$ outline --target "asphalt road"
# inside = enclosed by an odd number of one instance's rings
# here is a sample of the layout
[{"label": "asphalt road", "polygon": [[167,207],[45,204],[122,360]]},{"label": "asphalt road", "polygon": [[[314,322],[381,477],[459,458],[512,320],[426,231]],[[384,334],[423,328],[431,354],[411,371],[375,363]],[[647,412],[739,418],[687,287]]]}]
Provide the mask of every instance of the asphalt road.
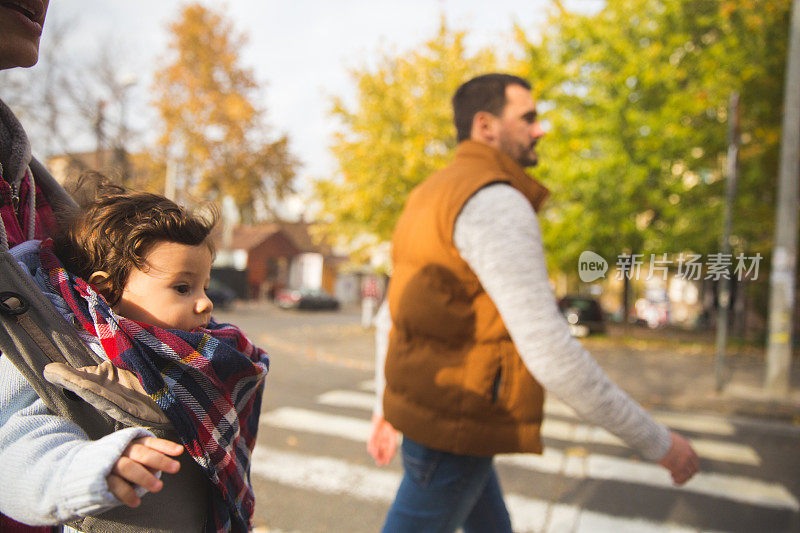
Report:
[{"label": "asphalt road", "polygon": [[[683,488],[673,488],[665,471],[640,459],[613,436],[576,418],[566,405],[549,400],[544,430],[546,450],[545,456],[502,456],[497,458],[498,470],[516,531],[646,532],[677,531],[800,532],[800,429],[796,424],[691,412],[656,411],[657,418],[691,438],[701,457],[702,473]],[[402,473],[398,457],[386,468],[377,468],[365,451],[373,393],[372,333],[360,327],[358,309],[329,312],[282,311],[267,304],[243,304],[215,314],[217,319],[238,324],[256,344],[270,352],[271,361],[252,472],[256,496],[255,524],[259,531],[310,532],[378,532]]]}]

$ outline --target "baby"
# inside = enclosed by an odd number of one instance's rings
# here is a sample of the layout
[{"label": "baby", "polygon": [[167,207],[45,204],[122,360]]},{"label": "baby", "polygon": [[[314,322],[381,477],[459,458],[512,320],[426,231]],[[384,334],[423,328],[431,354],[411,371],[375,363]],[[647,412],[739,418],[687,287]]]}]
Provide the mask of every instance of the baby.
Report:
[{"label": "baby", "polygon": [[[254,506],[249,479],[249,456],[254,444],[263,385],[269,362],[265,353],[252,345],[234,326],[215,323],[211,317],[213,305],[206,294],[214,252],[209,237],[215,222],[191,214],[163,196],[146,193],[130,193],[117,189],[104,192],[68,224],[53,243],[25,243],[16,256],[63,315],[80,327],[81,336],[106,362],[93,369],[64,369],[64,373],[72,384],[76,375],[97,376],[119,389],[122,381],[132,382],[133,394],[145,394],[152,398],[175,429],[189,453],[206,474],[211,486],[209,508],[219,529],[247,530]],[[159,491],[162,484],[153,471],[177,472],[178,462],[168,456],[180,455],[184,447],[155,437],[144,429],[131,430],[124,450],[108,459],[106,482],[108,491],[124,504],[136,507],[143,492],[135,487]],[[94,506],[83,501],[79,509],[59,501],[30,506],[19,518],[32,523],[62,522],[84,514],[91,514],[110,507],[107,494],[97,494]],[[0,420],[0,441],[10,435],[19,442],[35,439],[34,432],[19,432],[13,414]],[[114,433],[97,441],[81,442],[86,436],[76,435],[73,445],[97,448]],[[0,398],[0,410],[29,408]],[[210,434],[203,426],[210,422],[218,429]],[[91,493],[98,480],[90,480],[86,490]],[[48,482],[42,479],[32,485],[40,487]],[[4,455],[0,450],[0,468],[4,467]],[[0,387],[5,378],[0,367]]]},{"label": "baby", "polygon": [[215,223],[192,215],[165,197],[148,193],[118,193],[103,196],[86,207],[55,241],[55,253],[68,271],[87,281],[101,293],[115,312],[124,317],[165,329],[192,331],[209,324],[213,304],[205,293],[210,280],[213,249],[208,237]]}]

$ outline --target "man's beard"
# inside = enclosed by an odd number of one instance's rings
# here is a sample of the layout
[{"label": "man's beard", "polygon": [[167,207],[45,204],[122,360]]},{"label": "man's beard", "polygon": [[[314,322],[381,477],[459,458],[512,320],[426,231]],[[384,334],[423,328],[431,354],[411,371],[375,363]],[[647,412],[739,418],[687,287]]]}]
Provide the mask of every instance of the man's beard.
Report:
[{"label": "man's beard", "polygon": [[529,150],[523,152],[521,156],[515,160],[517,163],[524,168],[537,166],[538,162],[538,156],[533,150],[534,146],[531,146]]},{"label": "man's beard", "polygon": [[532,167],[538,165],[538,155],[533,151],[537,143],[536,141],[526,146],[522,145],[502,136],[500,139],[500,150],[511,158],[523,168]]}]

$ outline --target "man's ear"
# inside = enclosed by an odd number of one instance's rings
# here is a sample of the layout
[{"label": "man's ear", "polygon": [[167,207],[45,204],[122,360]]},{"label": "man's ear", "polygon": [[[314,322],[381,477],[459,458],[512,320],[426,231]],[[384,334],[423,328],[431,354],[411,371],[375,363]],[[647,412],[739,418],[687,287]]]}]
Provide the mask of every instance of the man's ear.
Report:
[{"label": "man's ear", "polygon": [[486,111],[478,111],[473,118],[471,134],[471,139],[490,145],[494,145],[499,137],[499,118],[496,116]]}]

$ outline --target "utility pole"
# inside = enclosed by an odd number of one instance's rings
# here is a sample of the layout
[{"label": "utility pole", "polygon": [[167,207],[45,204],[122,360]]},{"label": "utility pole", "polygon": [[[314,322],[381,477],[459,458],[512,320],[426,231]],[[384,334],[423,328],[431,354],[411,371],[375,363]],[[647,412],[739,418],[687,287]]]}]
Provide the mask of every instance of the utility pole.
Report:
[{"label": "utility pole", "polygon": [[121,176],[122,186],[129,186],[133,175],[131,161],[129,155],[129,147],[130,143],[127,112],[129,95],[129,89],[136,85],[137,79],[136,75],[129,74],[117,80],[118,86],[116,89],[120,114],[120,124],[115,153],[116,157],[116,163]]},{"label": "utility pole", "polygon": [[105,112],[106,102],[103,100],[98,100],[96,110],[95,125],[94,123],[96,145],[95,158],[95,163],[96,169],[102,171],[105,164],[104,156],[105,144]]},{"label": "utility pole", "polygon": [[775,396],[785,396],[789,391],[789,379],[791,363],[792,317],[795,301],[795,286],[798,228],[798,182],[800,178],[800,0],[794,0],[792,6],[785,87],[779,179],[777,194],[776,227],[770,279],[770,305],[768,347],[766,365],[765,390]]},{"label": "utility pole", "polygon": [[[734,92],[730,98],[728,117],[728,141],[726,199],[724,219],[720,253],[725,257],[731,254],[730,237],[732,229],[733,207],[736,195],[738,176],[739,122],[739,92]],[[721,391],[723,387],[723,374],[728,331],[728,313],[730,306],[730,272],[727,276],[723,276],[719,279],[717,329],[716,343],[717,351],[715,368],[716,390]]]},{"label": "utility pole", "polygon": [[177,164],[174,159],[168,157],[166,164],[165,185],[164,196],[170,200],[177,201],[177,170],[176,168]]}]

